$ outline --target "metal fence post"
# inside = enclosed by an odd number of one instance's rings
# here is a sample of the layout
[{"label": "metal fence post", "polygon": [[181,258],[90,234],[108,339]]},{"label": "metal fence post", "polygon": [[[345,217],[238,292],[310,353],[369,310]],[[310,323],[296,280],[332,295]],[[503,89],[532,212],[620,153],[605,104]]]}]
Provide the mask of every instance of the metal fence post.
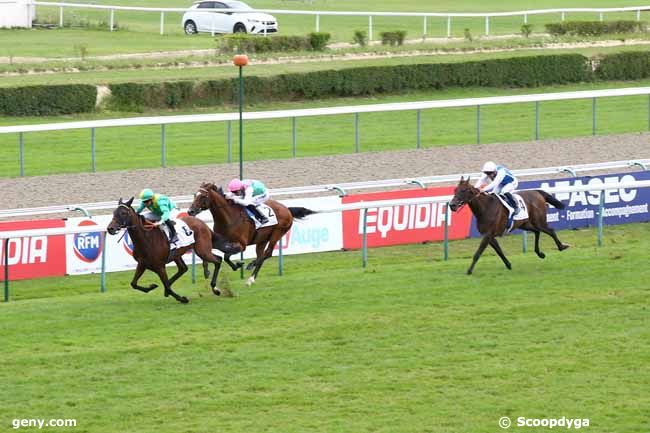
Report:
[{"label": "metal fence post", "polygon": [[427,34],[427,16],[424,16],[423,19],[423,39],[425,39]]},{"label": "metal fence post", "polygon": [[528,232],[524,230],[522,230],[522,252],[525,253],[527,252],[528,240]]},{"label": "metal fence post", "polygon": [[485,19],[485,35],[488,36],[489,34],[489,16],[486,16]]},{"label": "metal fence post", "polygon": [[363,224],[362,247],[362,267],[366,269],[368,257],[367,250],[367,208],[363,208]]},{"label": "metal fence post", "polygon": [[61,5],[59,8],[59,27],[63,28],[64,23],[63,16],[64,13],[63,8]]},{"label": "metal fence post", "polygon": [[228,119],[227,124],[227,162],[230,163],[232,162],[232,121]]},{"label": "metal fence post", "polygon": [[9,302],[9,263],[8,259],[9,253],[9,238],[6,238],[4,245],[4,302]]},{"label": "metal fence post", "polygon": [[163,35],[164,33],[164,12],[161,11],[160,24],[160,35]]},{"label": "metal fence post", "polygon": [[95,132],[95,128],[91,128],[91,164],[92,172],[96,172],[96,145]]},{"label": "metal fence post", "polygon": [[110,31],[112,32],[114,29],[114,9],[111,9],[110,12]]},{"label": "metal fence post", "polygon": [[540,112],[539,101],[535,101],[535,140],[539,140],[540,138]]},{"label": "metal fence post", "polygon": [[297,143],[296,122],[296,117],[292,117],[292,154],[293,158],[296,158],[297,152]]},{"label": "metal fence post", "polygon": [[592,136],[595,136],[596,134],[596,98],[592,98]]},{"label": "metal fence post", "polygon": [[359,113],[355,113],[355,151],[357,154],[360,150],[359,131]]},{"label": "metal fence post", "polygon": [[417,109],[417,141],[416,148],[419,149],[421,148],[421,110]]},{"label": "metal fence post", "polygon": [[283,276],[283,243],[282,236],[279,241],[278,266],[279,266],[278,274],[279,276]]},{"label": "metal fence post", "polygon": [[443,260],[447,261],[448,260],[449,240],[448,232],[450,211],[449,204],[450,203],[445,203],[445,218],[444,227],[443,250]]},{"label": "metal fence post", "polygon": [[447,38],[451,38],[451,16],[448,16],[447,19]]},{"label": "metal fence post", "polygon": [[106,290],[106,251],[107,233],[106,231],[102,233],[103,238],[102,245],[102,256],[101,263],[100,284],[100,292],[105,294]]},{"label": "metal fence post", "polygon": [[163,123],[161,126],[161,165],[163,168],[166,167],[166,137],[165,126]]},{"label": "metal fence post", "polygon": [[368,36],[368,40],[371,41],[373,40],[373,29],[372,16],[369,16],[369,27]]},{"label": "metal fence post", "polygon": [[641,11],[639,8],[636,12],[636,21],[640,21],[640,15]]},{"label": "metal fence post", "polygon": [[477,144],[480,144],[480,105],[477,105],[476,116],[476,134]]},{"label": "metal fence post", "polygon": [[316,32],[320,32],[320,15],[318,14],[316,14]]},{"label": "metal fence post", "polygon": [[565,13],[563,10],[561,13],[561,21],[564,22],[565,20]]},{"label": "metal fence post", "polygon": [[601,191],[598,215],[597,225],[598,241],[597,243],[599,247],[603,245],[603,224],[605,196],[605,190]]},{"label": "metal fence post", "polygon": [[195,284],[196,282],[196,254],[194,248],[192,250],[192,270],[191,274],[192,280],[192,284]]},{"label": "metal fence post", "polygon": [[19,132],[19,156],[20,172],[20,176],[23,177],[24,175],[24,139],[23,132]]}]

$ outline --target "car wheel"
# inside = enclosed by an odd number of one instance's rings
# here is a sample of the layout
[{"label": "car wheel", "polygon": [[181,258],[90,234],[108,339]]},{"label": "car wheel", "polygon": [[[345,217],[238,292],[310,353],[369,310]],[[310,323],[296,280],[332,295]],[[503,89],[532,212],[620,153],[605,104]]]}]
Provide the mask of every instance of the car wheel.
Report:
[{"label": "car wheel", "polygon": [[192,35],[198,33],[197,31],[196,24],[192,21],[190,20],[186,22],[184,26],[184,32],[188,35]]},{"label": "car wheel", "polygon": [[241,23],[236,23],[233,30],[233,33],[247,33],[247,31],[245,25]]}]

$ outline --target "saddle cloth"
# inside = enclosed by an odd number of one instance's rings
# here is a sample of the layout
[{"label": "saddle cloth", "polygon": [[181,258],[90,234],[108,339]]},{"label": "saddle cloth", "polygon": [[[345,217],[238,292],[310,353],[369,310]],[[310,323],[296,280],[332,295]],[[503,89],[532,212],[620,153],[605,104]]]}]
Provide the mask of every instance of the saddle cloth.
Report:
[{"label": "saddle cloth", "polygon": [[257,209],[264,215],[268,218],[268,222],[262,225],[255,217],[251,211],[246,208],[245,209],[249,217],[254,223],[256,229],[258,229],[275,225],[278,223],[276,215],[272,208],[265,204],[257,205]]},{"label": "saddle cloth", "polygon": [[512,194],[518,205],[519,210],[517,214],[513,215],[514,210],[510,205],[503,194],[496,194],[496,195],[503,205],[508,211],[508,217],[507,232],[511,231],[515,221],[519,221],[528,219],[528,213],[526,205],[522,197],[518,194]]},{"label": "saddle cloth", "polygon": [[[195,240],[193,231],[189,227],[183,220],[179,219],[174,219],[176,232],[177,232],[177,240],[172,245],[170,242],[170,250],[180,248],[194,244]],[[166,224],[162,224],[161,227],[167,238],[169,241],[170,235],[169,229]]]}]

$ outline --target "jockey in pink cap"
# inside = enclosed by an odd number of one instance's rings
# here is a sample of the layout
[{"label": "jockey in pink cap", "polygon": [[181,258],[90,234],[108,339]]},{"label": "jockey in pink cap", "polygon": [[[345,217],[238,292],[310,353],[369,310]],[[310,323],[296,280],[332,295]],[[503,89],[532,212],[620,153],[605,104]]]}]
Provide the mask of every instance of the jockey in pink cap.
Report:
[{"label": "jockey in pink cap", "polygon": [[255,217],[261,224],[265,224],[268,222],[268,218],[263,214],[257,206],[263,203],[269,199],[269,195],[268,191],[263,183],[257,180],[249,179],[239,180],[241,179],[234,178],[229,182],[228,187],[230,194],[227,194],[227,198],[240,205],[245,207],[252,212]]}]

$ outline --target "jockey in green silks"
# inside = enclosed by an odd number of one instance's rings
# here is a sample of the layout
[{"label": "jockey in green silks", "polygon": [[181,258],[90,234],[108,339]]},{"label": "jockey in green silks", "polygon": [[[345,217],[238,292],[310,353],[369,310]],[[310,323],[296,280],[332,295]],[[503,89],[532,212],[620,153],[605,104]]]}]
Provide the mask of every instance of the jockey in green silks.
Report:
[{"label": "jockey in green silks", "polygon": [[137,213],[141,213],[145,208],[149,211],[142,215],[149,221],[157,222],[156,226],[165,223],[170,231],[170,244],[176,241],[177,235],[172,218],[175,218],[178,213],[178,209],[176,205],[168,196],[161,194],[155,194],[150,188],[146,188],[141,191],[139,197],[142,201],[136,211]]}]

